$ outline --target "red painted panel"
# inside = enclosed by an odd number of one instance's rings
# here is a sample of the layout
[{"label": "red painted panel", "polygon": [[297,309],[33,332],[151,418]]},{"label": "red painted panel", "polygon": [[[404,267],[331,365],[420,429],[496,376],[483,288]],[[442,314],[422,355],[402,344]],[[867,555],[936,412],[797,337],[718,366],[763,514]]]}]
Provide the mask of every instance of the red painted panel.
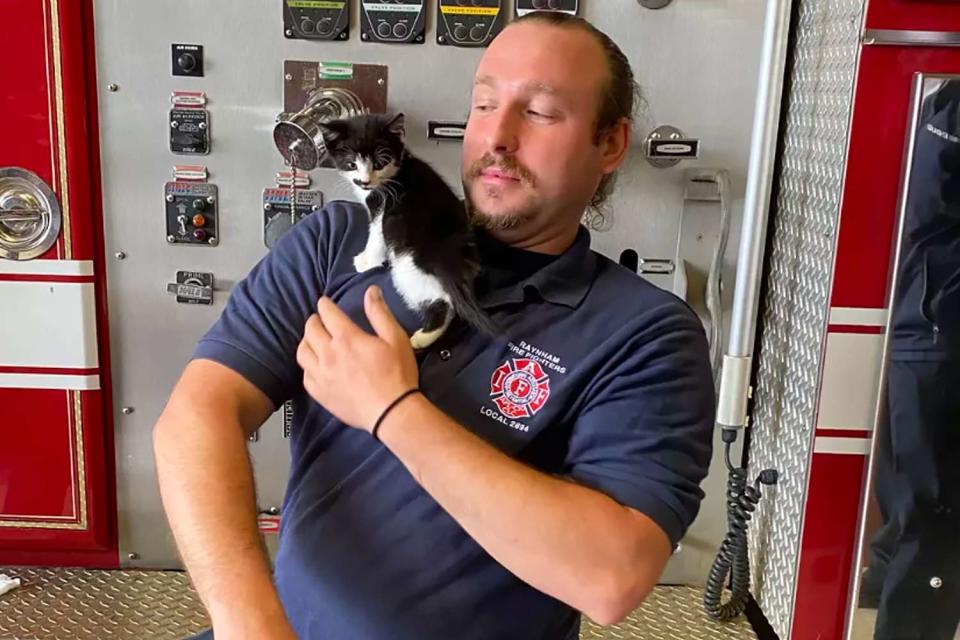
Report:
[{"label": "red painted panel", "polygon": [[114,476],[114,454],[112,430],[104,427],[104,417],[109,415],[109,396],[101,391],[81,392],[81,416],[85,425],[90,425],[90,429],[85,429],[85,457],[87,468],[97,472],[88,474],[86,490],[88,497],[88,516],[91,523],[90,532],[92,545],[99,549],[112,549],[115,555],[117,547],[116,512],[116,490]]},{"label": "red painted panel", "polygon": [[0,147],[0,166],[20,166],[35,172],[48,183],[52,181],[51,150],[48,111],[50,102],[46,83],[42,81],[46,76],[46,54],[47,46],[43,28],[44,23],[45,3],[34,0],[21,0],[5,3],[4,16],[0,23],[0,59],[4,60],[3,69],[3,90],[0,95],[0,137],[4,142]]},{"label": "red painted panel", "polygon": [[90,283],[94,282],[94,276],[59,275],[37,274],[0,274],[0,282],[43,282],[66,283]]},{"label": "red painted panel", "polygon": [[885,330],[884,326],[831,324],[828,327],[828,332],[832,334],[838,333],[849,334],[883,334]]},{"label": "red painted panel", "polygon": [[[62,56],[62,78],[65,124],[66,155],[68,170],[67,174],[70,196],[72,232],[72,260],[94,260],[94,208],[91,165],[99,155],[93,157],[92,152],[96,150],[96,138],[91,136],[90,114],[87,103],[95,93],[88,93],[88,76],[95,76],[95,61],[92,47],[88,49],[84,33],[84,14],[83,7],[88,2],[66,1],[60,0],[59,7],[61,30],[62,50],[71,54]],[[92,22],[85,26],[92,29]]]},{"label": "red painted panel", "polygon": [[68,417],[67,393],[62,390],[30,389],[0,389],[0,423],[3,427],[3,446],[0,450],[0,526],[7,520],[21,520],[16,516],[69,516],[75,520],[79,509],[76,498],[73,476],[77,468],[77,461],[72,459],[73,439]]},{"label": "red painted panel", "polygon": [[[100,208],[98,136],[92,0],[13,0],[4,4],[4,20],[0,22],[0,59],[17,61],[4,67],[4,90],[0,95],[0,133],[5,141],[0,147],[0,165],[22,166],[35,172],[51,185],[69,219],[57,245],[41,258],[67,258],[94,261],[94,276],[80,280],[95,283],[101,390],[79,392],[79,421],[82,431],[86,528],[75,530],[9,527],[0,522],[0,564],[61,565],[100,567],[117,567],[116,497],[110,399],[108,325]],[[35,464],[32,491],[12,497],[8,490],[3,503],[34,504],[36,492],[62,493],[64,486],[62,459],[44,449],[44,462],[55,471]],[[37,402],[23,394],[59,393],[65,415],[43,417],[34,426],[31,437],[48,430],[66,429],[66,392],[7,390],[7,394],[18,394],[8,413],[25,411]],[[30,453],[9,453],[14,459],[11,465],[0,448],[0,474],[22,476],[28,465]],[[54,98],[58,81],[62,100],[59,116]],[[17,448],[23,450],[36,443],[17,440]],[[62,150],[58,117],[62,118]],[[65,173],[66,190],[59,174]]]},{"label": "red painted panel", "polygon": [[855,553],[860,501],[867,457],[861,455],[815,454],[812,461],[797,580],[797,591],[791,640],[838,640],[843,638],[853,561]]},{"label": "red painted panel", "polygon": [[872,435],[872,431],[865,429],[838,429],[830,428],[829,425],[821,425],[816,428],[815,436],[832,437],[856,438],[869,439]]},{"label": "red painted panel", "polygon": [[[90,467],[103,470],[90,481],[88,489],[98,499],[91,502],[90,518],[99,524],[91,530],[98,547],[109,551],[104,554],[89,556],[90,566],[118,566],[117,495],[115,467],[114,428],[112,410],[112,385],[106,274],[101,186],[95,42],[92,0],[75,3],[76,11],[71,7],[71,16],[81,28],[76,32],[82,35],[82,42],[73,44],[83,49],[86,87],[77,87],[86,97],[85,134],[89,173],[89,182],[86,189],[90,202],[90,215],[87,233],[92,240],[90,257],[94,260],[95,292],[101,390],[82,394],[83,414],[92,422],[100,422],[101,428],[91,433],[86,457]],[[80,255],[86,258],[85,249],[78,249]]]},{"label": "red painted panel", "polygon": [[116,549],[105,551],[37,551],[21,548],[13,550],[0,549],[0,557],[4,566],[25,566],[29,567],[46,566],[82,567],[96,569],[118,569],[120,566]]},{"label": "red painted panel", "polygon": [[[22,529],[6,529],[0,526],[0,565],[51,566],[69,566],[99,568],[118,568],[117,537],[115,523],[115,484],[112,473],[102,473],[103,469],[112,470],[112,440],[109,433],[98,427],[103,414],[104,396],[100,391],[85,391],[80,393],[81,403],[81,420],[84,427],[84,447],[87,469],[102,471],[86,474],[88,526],[86,530]],[[108,451],[110,460],[103,458]]]},{"label": "red painted panel", "polygon": [[910,109],[909,104],[914,73],[920,71],[931,73],[960,73],[960,49],[913,47],[870,46],[863,49],[856,95],[842,208],[831,307],[885,308],[901,178],[905,137]]},{"label": "red painted panel", "polygon": [[867,15],[867,28],[876,29],[925,30],[940,31],[960,31],[960,3],[956,0],[870,0]]},{"label": "red painted panel", "polygon": [[95,368],[44,367],[23,366],[0,365],[0,373],[21,374],[61,375],[96,375],[99,370]]}]

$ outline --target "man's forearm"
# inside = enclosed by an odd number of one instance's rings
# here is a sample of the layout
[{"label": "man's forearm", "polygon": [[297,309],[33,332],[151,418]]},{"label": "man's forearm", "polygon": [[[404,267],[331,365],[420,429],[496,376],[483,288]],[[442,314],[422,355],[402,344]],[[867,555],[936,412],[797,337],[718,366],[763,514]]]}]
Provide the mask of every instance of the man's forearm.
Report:
[{"label": "man's forearm", "polygon": [[669,556],[669,541],[653,522],[595,491],[536,471],[495,449],[447,417],[422,396],[415,395],[398,405],[387,418],[378,434],[430,495],[490,554],[518,577],[540,590],[579,609],[600,623],[621,617],[623,603],[638,602],[654,584],[663,568],[663,559]]},{"label": "man's forearm", "polygon": [[208,416],[188,416],[182,413],[162,417],[154,430],[154,446],[162,500],[181,555],[199,594],[210,614],[219,637],[253,637],[248,634],[271,624],[275,627],[287,624],[272,580],[269,564],[257,527],[254,483],[246,442],[240,425],[224,425],[222,415],[218,424],[211,424]]}]

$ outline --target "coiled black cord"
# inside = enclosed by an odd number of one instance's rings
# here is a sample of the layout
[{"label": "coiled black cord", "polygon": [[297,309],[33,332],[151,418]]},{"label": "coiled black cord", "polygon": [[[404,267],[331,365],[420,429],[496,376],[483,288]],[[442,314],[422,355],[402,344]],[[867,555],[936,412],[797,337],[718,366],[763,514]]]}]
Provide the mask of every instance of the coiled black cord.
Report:
[{"label": "coiled black cord", "polygon": [[[774,485],[777,480],[777,470],[771,469],[762,471],[752,486],[748,485],[746,469],[732,466],[730,458],[730,449],[737,436],[737,431],[725,428],[721,434],[725,445],[725,458],[728,471],[727,504],[728,532],[713,563],[708,577],[704,594],[704,606],[706,614],[716,620],[724,621],[733,619],[743,612],[748,601],[750,582],[749,558],[747,544],[747,530],[750,519],[762,496],[760,485]],[[727,603],[721,603],[727,575],[730,575],[731,595]]]}]

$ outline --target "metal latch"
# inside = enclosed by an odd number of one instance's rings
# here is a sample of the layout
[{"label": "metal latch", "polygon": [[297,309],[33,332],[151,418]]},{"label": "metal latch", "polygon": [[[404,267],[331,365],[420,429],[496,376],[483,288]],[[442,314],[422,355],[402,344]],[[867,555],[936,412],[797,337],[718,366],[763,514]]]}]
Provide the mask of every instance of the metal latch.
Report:
[{"label": "metal latch", "polygon": [[428,120],[428,139],[437,140],[463,140],[465,133],[466,123],[457,121],[440,121]]},{"label": "metal latch", "polygon": [[45,210],[34,208],[16,208],[0,207],[0,222],[7,224],[33,222],[38,222],[42,220]]},{"label": "metal latch", "polygon": [[638,272],[644,274],[672,274],[675,270],[675,264],[672,259],[650,258],[639,258]]},{"label": "metal latch", "polygon": [[[212,303],[213,297],[213,289],[210,287],[187,284],[167,283],[167,292],[177,294],[178,301],[208,304]],[[181,298],[185,300],[178,300]]]},{"label": "metal latch", "polygon": [[56,196],[47,184],[34,173],[18,167],[0,167],[0,258],[15,260],[26,260],[40,257],[56,243],[61,227],[61,209]]},{"label": "metal latch", "polygon": [[212,304],[213,300],[214,285],[212,273],[185,271],[177,271],[176,282],[167,283],[166,291],[176,295],[177,303],[190,304]]},{"label": "metal latch", "polygon": [[689,138],[678,128],[668,125],[664,125],[657,128],[648,135],[644,142],[644,150],[646,158],[650,164],[658,168],[666,168],[674,166],[682,160],[689,159],[695,159],[699,157],[700,141],[694,138]]}]

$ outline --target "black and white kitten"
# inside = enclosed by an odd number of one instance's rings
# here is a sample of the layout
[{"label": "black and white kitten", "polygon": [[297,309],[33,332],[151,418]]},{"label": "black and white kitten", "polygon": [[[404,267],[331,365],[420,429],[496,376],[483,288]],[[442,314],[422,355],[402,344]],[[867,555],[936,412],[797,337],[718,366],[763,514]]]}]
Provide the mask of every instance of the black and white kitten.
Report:
[{"label": "black and white kitten", "polygon": [[463,203],[434,169],[406,149],[403,113],[393,116],[368,114],[326,122],[321,127],[325,147],[335,166],[354,188],[360,200],[366,204],[371,219],[366,247],[353,261],[359,273],[389,262],[392,281],[408,306],[423,315],[423,325],[410,339],[415,350],[429,347],[445,332],[454,316],[487,333],[496,334],[497,328],[475,301],[474,282],[480,268],[474,233]]}]

